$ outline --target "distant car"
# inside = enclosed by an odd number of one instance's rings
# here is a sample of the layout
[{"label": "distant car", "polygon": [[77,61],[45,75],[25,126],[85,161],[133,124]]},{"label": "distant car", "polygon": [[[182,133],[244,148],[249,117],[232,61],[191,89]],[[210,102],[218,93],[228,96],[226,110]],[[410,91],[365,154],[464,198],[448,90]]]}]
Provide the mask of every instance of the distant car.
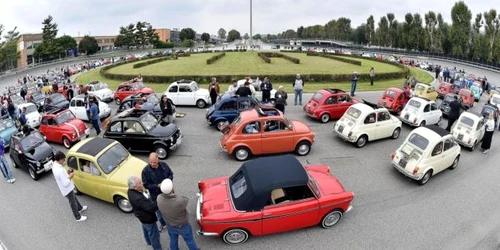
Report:
[{"label": "distant car", "polygon": [[27,103],[26,102],[20,95],[14,94],[12,95],[9,96],[9,97],[14,105],[19,106],[21,104]]},{"label": "distant car", "polygon": [[424,185],[430,180],[432,176],[437,174],[447,169],[455,169],[458,165],[460,157],[461,149],[459,145],[455,140],[451,134],[439,126],[432,125],[414,129],[408,136],[400,147],[395,152],[391,154],[392,164],[397,170],[407,177],[417,181],[420,185]]},{"label": "distant car", "polygon": [[38,111],[42,111],[44,105],[45,99],[45,94],[42,92],[33,92],[31,96],[31,102],[35,104],[37,107]]},{"label": "distant car", "polygon": [[113,101],[114,97],[114,95],[113,91],[109,89],[107,84],[106,83],[98,82],[94,82],[96,81],[89,83],[87,86],[87,92],[92,95],[98,96],[100,100],[104,102],[109,102]]},{"label": "distant car", "polygon": [[470,149],[472,151],[474,150],[478,143],[482,141],[485,133],[485,127],[486,121],[482,115],[464,111],[452,127],[451,132],[452,135],[459,144]]},{"label": "distant car", "polygon": [[499,110],[500,108],[500,95],[494,94],[490,97],[489,102],[489,104],[496,106]]},{"label": "distant car", "polygon": [[196,106],[199,108],[203,108],[212,103],[211,102],[210,95],[208,89],[200,88],[197,82],[190,80],[180,80],[170,84],[166,91],[164,93],[175,105],[180,106]]},{"label": "distant car", "polygon": [[83,121],[76,118],[73,113],[69,110],[53,110],[53,111],[46,113],[42,117],[40,127],[40,132],[45,136],[47,141],[63,144],[64,147],[69,148],[76,142],[80,140],[89,136],[90,132],[86,125]]},{"label": "distant car", "polygon": [[488,99],[489,99],[494,95],[496,95],[500,96],[500,92],[499,90],[491,89],[489,92],[489,94]]},{"label": "distant car", "polygon": [[66,169],[72,169],[74,174],[72,180],[75,186],[75,192],[78,194],[82,193],[90,196],[116,205],[121,212],[130,213],[133,209],[128,199],[127,192],[128,188],[127,183],[127,179],[131,176],[141,176],[142,170],[147,164],[147,163],[131,155],[121,144],[114,140],[96,137],[83,140],[72,147],[67,154]]},{"label": "distant car", "polygon": [[453,84],[446,82],[440,82],[440,84],[437,90],[436,90],[438,94],[438,98],[443,98],[445,95],[450,94],[457,94],[458,90],[457,89]]},{"label": "distant car", "polygon": [[438,109],[437,103],[431,100],[419,97],[414,97],[409,100],[399,117],[400,117],[401,121],[411,126],[421,126],[435,124],[440,124],[442,117],[442,111]]},{"label": "distant car", "polygon": [[421,97],[434,101],[437,99],[438,94],[434,88],[435,87],[425,84],[421,83],[417,83],[414,89],[415,91],[415,96]]},{"label": "distant car", "polygon": [[2,140],[5,148],[7,148],[10,146],[11,136],[18,132],[14,122],[11,118],[7,117],[6,118],[0,119],[0,140]]},{"label": "distant car", "polygon": [[325,123],[332,119],[339,119],[345,112],[350,106],[359,102],[356,100],[351,98],[351,96],[344,91],[339,89],[322,89],[315,93],[307,103],[303,107],[303,109],[308,116],[314,119],[317,119],[324,123]]},{"label": "distant car", "polygon": [[448,116],[450,111],[451,110],[450,105],[454,100],[455,102],[455,97],[456,97],[458,101],[462,103],[463,106],[462,100],[460,96],[455,94],[446,94],[443,99],[443,100],[439,106],[439,108],[444,116]]},{"label": "distant car", "polygon": [[337,224],[346,212],[350,211],[354,193],[345,190],[343,186],[330,172],[330,167],[324,165],[304,166],[292,156],[286,155],[261,158],[244,163],[233,175],[204,180],[198,183],[199,192],[196,208],[196,216],[199,228],[198,234],[205,236],[220,236],[225,243],[232,245],[242,244],[247,241],[250,236],[260,236],[294,230],[319,225],[324,228],[330,228]]},{"label": "distant car", "polygon": [[340,137],[345,140],[355,144],[359,148],[363,147],[367,142],[385,138],[397,139],[401,132],[402,123],[398,118],[391,115],[387,109],[383,108],[379,108],[375,109],[367,104],[362,103],[358,103],[351,106],[345,113],[339,121],[337,121],[333,127],[333,131]]},{"label": "distant car", "polygon": [[477,102],[479,102],[482,92],[481,88],[475,85],[474,85],[472,86],[471,86],[470,90],[472,93],[474,97],[474,100]]},{"label": "distant car", "polygon": [[18,107],[22,112],[23,108],[26,108],[26,112],[25,114],[27,122],[27,123],[30,127],[35,128],[39,126],[40,124],[41,117],[40,113],[39,113],[36,105],[30,102],[31,103],[25,103],[18,105]]},{"label": "distant car", "polygon": [[126,82],[120,84],[114,94],[115,103],[118,105],[127,97],[131,95],[138,95],[136,94],[148,95],[154,93],[154,90],[145,86],[144,83],[140,82]]},{"label": "distant car", "polygon": [[48,96],[46,96],[46,98],[44,102],[44,109],[42,109],[46,112],[49,112],[53,110],[61,109],[65,109],[69,108],[69,102],[64,95],[59,93],[55,93]]},{"label": "distant car", "polygon": [[225,126],[233,121],[237,117],[239,116],[240,112],[257,107],[265,108],[271,106],[264,104],[260,103],[258,100],[252,97],[246,97],[232,96],[234,97],[220,99],[217,103],[211,106],[207,111],[205,116],[209,126],[215,126],[219,131]]},{"label": "distant car", "polygon": [[390,112],[395,114],[399,116],[404,107],[409,100],[410,99],[409,92],[406,91],[402,89],[392,87],[385,90],[384,93],[380,99],[379,98],[378,104],[379,106],[387,108]]},{"label": "distant car", "polygon": [[460,97],[462,103],[464,107],[471,108],[474,106],[475,100],[474,102],[474,97],[470,90],[466,89],[461,89],[458,94]]},{"label": "distant car", "polygon": [[492,113],[494,117],[495,123],[495,127],[499,127],[500,130],[500,128],[498,119],[500,115],[500,109],[495,106],[496,105],[488,104],[488,103],[484,105],[481,111],[482,116],[486,119],[488,119],[490,113]]},{"label": "distant car", "polygon": [[[81,120],[84,121],[89,121],[89,118],[87,114],[86,105],[85,95],[81,94],[76,96],[72,99],[70,103],[69,110],[74,114],[76,118]],[[98,102],[99,114],[100,119],[102,119],[110,116],[111,114],[111,109],[108,104],[107,104],[103,102],[97,97]]]}]

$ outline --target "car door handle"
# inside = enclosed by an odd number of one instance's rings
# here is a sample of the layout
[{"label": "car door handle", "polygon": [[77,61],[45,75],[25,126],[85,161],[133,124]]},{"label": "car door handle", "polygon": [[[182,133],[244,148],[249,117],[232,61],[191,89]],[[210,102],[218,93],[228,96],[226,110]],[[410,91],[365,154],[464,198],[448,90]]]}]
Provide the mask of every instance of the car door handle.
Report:
[{"label": "car door handle", "polygon": [[262,138],[268,138],[268,137],[263,135]]},{"label": "car door handle", "polygon": [[273,213],[271,212],[265,212],[264,214],[265,216],[270,215]]}]

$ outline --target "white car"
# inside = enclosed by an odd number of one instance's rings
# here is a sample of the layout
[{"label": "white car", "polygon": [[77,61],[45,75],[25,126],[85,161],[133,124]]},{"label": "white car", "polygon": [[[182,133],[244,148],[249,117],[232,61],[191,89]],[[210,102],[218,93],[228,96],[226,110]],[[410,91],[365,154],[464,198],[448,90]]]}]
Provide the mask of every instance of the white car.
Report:
[{"label": "white car", "polygon": [[446,169],[455,169],[459,162],[461,150],[460,146],[455,140],[451,134],[439,126],[433,125],[414,129],[408,136],[400,147],[391,155],[392,161],[392,165],[400,172],[409,178],[417,181],[421,185],[426,184],[433,175],[437,174]]},{"label": "white car", "polygon": [[166,91],[164,93],[176,106],[180,105],[191,106],[196,106],[199,108],[203,108],[207,106],[207,104],[211,104],[211,101],[208,89],[200,88],[197,82],[190,80],[180,80],[170,84]]},{"label": "white car", "polygon": [[[85,96],[83,95],[76,95],[70,102],[69,108],[71,112],[75,115],[76,118],[85,121],[89,121],[85,105]],[[99,109],[99,116],[101,119],[110,116],[111,112],[109,105],[105,103],[98,99],[99,103],[98,105]]]},{"label": "white car", "polygon": [[[253,86],[254,93],[253,96],[260,101],[262,101],[262,91],[260,90],[260,86],[262,82],[262,81],[257,78],[258,79],[250,79],[251,86]],[[277,90],[273,88],[270,93],[270,97],[272,103],[273,102],[275,101],[275,95],[277,91]],[[244,86],[244,84],[246,81],[246,79],[242,79],[237,82],[238,87]]]},{"label": "white car", "polygon": [[442,118],[442,111],[438,107],[437,103],[431,100],[419,97],[412,97],[405,106],[400,115],[401,121],[411,126],[422,126],[426,125],[439,124]]},{"label": "white car", "polygon": [[99,82],[92,82],[87,85],[87,90],[89,94],[97,96],[99,99],[105,102],[109,102],[113,101],[114,96],[114,92],[107,87],[109,86],[105,83]]},{"label": "white car", "polygon": [[489,102],[491,104],[495,106],[500,109],[500,95],[496,94],[492,94],[490,99]]},{"label": "white car", "polygon": [[40,113],[39,113],[36,105],[32,103],[23,103],[18,105],[18,107],[21,111],[24,108],[26,108],[26,113],[25,113],[27,121],[27,123],[31,128],[35,128],[39,126],[40,124],[41,117]]},{"label": "white car", "polygon": [[375,109],[366,104],[358,103],[351,106],[344,114],[339,121],[336,122],[333,129],[339,136],[345,140],[355,144],[359,148],[363,147],[367,142],[385,138],[397,139],[399,136],[401,131],[402,123],[397,117],[391,115],[387,109],[383,108],[379,108]]},{"label": "white car", "polygon": [[485,132],[485,127],[486,121],[482,115],[478,115],[470,112],[463,112],[455,123],[452,127],[451,134],[459,144],[468,148],[473,151],[478,143],[483,139]]}]

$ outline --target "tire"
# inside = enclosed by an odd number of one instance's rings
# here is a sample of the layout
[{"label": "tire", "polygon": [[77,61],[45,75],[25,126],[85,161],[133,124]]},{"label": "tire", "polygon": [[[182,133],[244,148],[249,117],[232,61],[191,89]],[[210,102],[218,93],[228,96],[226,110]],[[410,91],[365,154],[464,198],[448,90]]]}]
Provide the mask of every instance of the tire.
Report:
[{"label": "tire", "polygon": [[238,245],[243,243],[247,241],[249,237],[249,235],[247,231],[243,229],[230,229],[226,231],[221,237],[224,242],[229,245]]},{"label": "tire", "polygon": [[355,143],[356,147],[361,148],[365,146],[368,140],[368,137],[365,135],[363,135],[358,138],[358,139]]},{"label": "tire", "polygon": [[307,141],[302,141],[298,143],[295,149],[295,153],[300,156],[304,156],[308,154],[310,154],[309,153],[311,149],[311,144]]},{"label": "tire", "polygon": [[114,200],[116,205],[120,211],[124,212],[125,213],[130,213],[134,210],[133,209],[129,201],[123,197],[121,196],[117,196]]},{"label": "tire", "polygon": [[469,149],[470,151],[474,151],[474,148],[475,150],[477,143],[477,139],[476,142],[475,140],[473,144]]},{"label": "tire", "polygon": [[323,123],[327,123],[330,119],[330,115],[326,113],[324,114],[322,114],[320,118],[320,121]]},{"label": "tire", "polygon": [[168,148],[163,145],[158,145],[154,147],[154,152],[158,155],[159,159],[163,160],[168,158],[169,154],[169,152]]},{"label": "tire", "polygon": [[418,184],[422,186],[426,184],[431,179],[432,175],[432,170],[428,170],[424,175],[421,180],[418,181]]},{"label": "tire", "polygon": [[250,150],[246,147],[237,147],[233,152],[233,154],[236,160],[240,161],[244,161],[248,159],[249,158],[251,154]]},{"label": "tire", "polygon": [[451,170],[453,170],[457,168],[460,158],[460,155],[457,155],[457,156],[454,160],[452,164],[449,168]]},{"label": "tire", "polygon": [[399,128],[396,128],[393,132],[391,136],[391,139],[395,139],[399,138],[401,130],[401,128],[397,127]]},{"label": "tire", "polygon": [[121,104],[121,100],[119,98],[115,98],[115,103],[116,105],[120,105]]},{"label": "tire", "polygon": [[217,129],[220,131],[222,130],[223,126],[227,125],[225,124],[228,123],[226,120],[220,120],[222,121],[218,121],[216,125]]},{"label": "tire", "polygon": [[341,219],[343,215],[343,214],[341,211],[337,210],[333,210],[324,216],[321,222],[321,226],[326,229],[330,228],[337,224]]},{"label": "tire", "polygon": [[63,146],[68,149],[71,148],[72,144],[72,142],[65,136],[63,136],[62,141]]},{"label": "tire", "polygon": [[11,158],[10,156],[11,161],[14,166],[14,168],[19,168],[19,166],[17,165],[12,157],[12,154],[10,154]]},{"label": "tire", "polygon": [[197,99],[196,105],[198,108],[202,108],[206,107],[207,104],[204,100],[200,99],[198,101]]},{"label": "tire", "polygon": [[426,125],[426,121],[424,120],[420,122],[422,123],[419,124],[419,127],[422,127]]},{"label": "tire", "polygon": [[28,166],[28,172],[31,178],[36,181],[40,178],[40,175],[35,172],[37,171],[33,170],[34,169],[30,166]]}]

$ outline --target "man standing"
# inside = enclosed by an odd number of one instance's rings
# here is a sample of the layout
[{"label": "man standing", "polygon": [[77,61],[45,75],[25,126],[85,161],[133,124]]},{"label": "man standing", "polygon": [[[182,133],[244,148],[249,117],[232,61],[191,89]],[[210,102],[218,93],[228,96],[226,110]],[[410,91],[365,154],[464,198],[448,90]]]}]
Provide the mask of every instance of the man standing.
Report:
[{"label": "man standing", "polygon": [[375,76],[375,72],[374,67],[371,67],[370,72],[370,83],[372,87],[373,85]]},{"label": "man standing", "polygon": [[358,76],[356,71],[355,70],[351,76],[351,91],[350,93],[353,98],[355,95],[356,88],[357,86]]},{"label": "man standing", "polygon": [[162,194],[158,198],[158,207],[161,212],[163,217],[166,219],[168,227],[167,227],[170,238],[170,250],[179,250],[178,239],[179,235],[182,236],[189,250],[197,250],[198,248],[194,240],[192,228],[188,220],[188,213],[186,208],[188,203],[188,198],[175,195],[172,181],[169,179],[165,179],[161,184],[161,188]]},{"label": "man standing", "polygon": [[55,162],[53,163],[52,170],[54,177],[62,195],[68,199],[71,208],[74,216],[77,222],[84,221],[88,218],[80,213],[87,210],[88,206],[82,206],[78,200],[74,192],[75,187],[72,181],[73,173],[72,169],[65,171],[63,164],[65,163],[66,157],[61,151],[57,151],[54,157]]},{"label": "man standing", "polygon": [[249,86],[252,85],[248,81],[244,83],[244,86],[239,87],[236,92],[235,94],[241,97],[247,97],[252,95],[252,92]]},{"label": "man standing", "polygon": [[157,205],[149,198],[149,194],[147,192],[143,192],[144,188],[143,184],[139,177],[135,176],[131,176],[128,180],[128,193],[127,193],[130,203],[133,208],[135,216],[139,219],[142,224],[143,234],[147,245],[152,246],[154,250],[161,250],[160,237],[158,229],[156,225],[157,218],[156,216],[156,212],[158,209]]},{"label": "man standing", "polygon": [[297,74],[295,79],[292,85],[294,89],[295,94],[294,105],[297,105],[297,100],[299,100],[299,105],[302,105],[302,94],[305,83],[304,82],[301,78],[301,74]]},{"label": "man standing", "polygon": [[8,183],[12,183],[11,184],[15,182],[15,179],[12,173],[8,162],[5,157],[5,147],[3,141],[4,140],[0,140],[0,168],[3,175],[6,179]]},{"label": "man standing", "polygon": [[[152,201],[156,203],[157,197],[161,193],[160,186],[162,182],[166,179],[173,180],[173,173],[168,165],[164,162],[160,162],[157,153],[151,153],[149,157],[149,164],[143,169],[142,174],[142,179],[145,188],[149,190],[151,197]],[[161,225],[159,229],[161,232],[166,229],[166,223],[161,214],[157,209],[156,214]]]},{"label": "man standing", "polygon": [[219,83],[217,82],[215,77],[212,77],[212,81],[209,85],[209,92],[211,100],[211,104],[213,105],[216,103],[218,95],[219,95],[220,89]]},{"label": "man standing", "polygon": [[263,82],[261,83],[260,87],[262,91],[262,102],[266,103],[269,102],[270,102],[271,91],[272,89],[272,85],[269,81],[269,78],[267,77],[265,77]]},{"label": "man standing", "polygon": [[287,94],[285,90],[284,91],[284,86],[280,85],[278,90],[275,94],[275,107],[279,110],[284,114],[285,112],[285,107],[287,104]]},{"label": "man standing", "polygon": [[452,126],[459,117],[460,115],[460,110],[462,107],[461,103],[458,100],[458,98],[455,94],[454,99],[450,104],[450,110],[448,116],[448,124],[446,128],[447,131],[450,132]]},{"label": "man standing", "polygon": [[90,111],[89,109],[90,117],[90,121],[96,131],[96,136],[100,136],[99,135],[101,131],[100,128],[100,124],[98,108],[93,98],[88,98],[90,105]]},{"label": "man standing", "polygon": [[26,107],[23,107],[22,112],[21,112],[19,120],[20,124],[21,127],[26,125],[27,121],[26,114]]},{"label": "man standing", "polygon": [[228,89],[227,93],[231,96],[237,95],[236,94],[236,93],[238,89],[238,82],[235,80],[233,80],[232,83],[233,84],[229,86]]}]

